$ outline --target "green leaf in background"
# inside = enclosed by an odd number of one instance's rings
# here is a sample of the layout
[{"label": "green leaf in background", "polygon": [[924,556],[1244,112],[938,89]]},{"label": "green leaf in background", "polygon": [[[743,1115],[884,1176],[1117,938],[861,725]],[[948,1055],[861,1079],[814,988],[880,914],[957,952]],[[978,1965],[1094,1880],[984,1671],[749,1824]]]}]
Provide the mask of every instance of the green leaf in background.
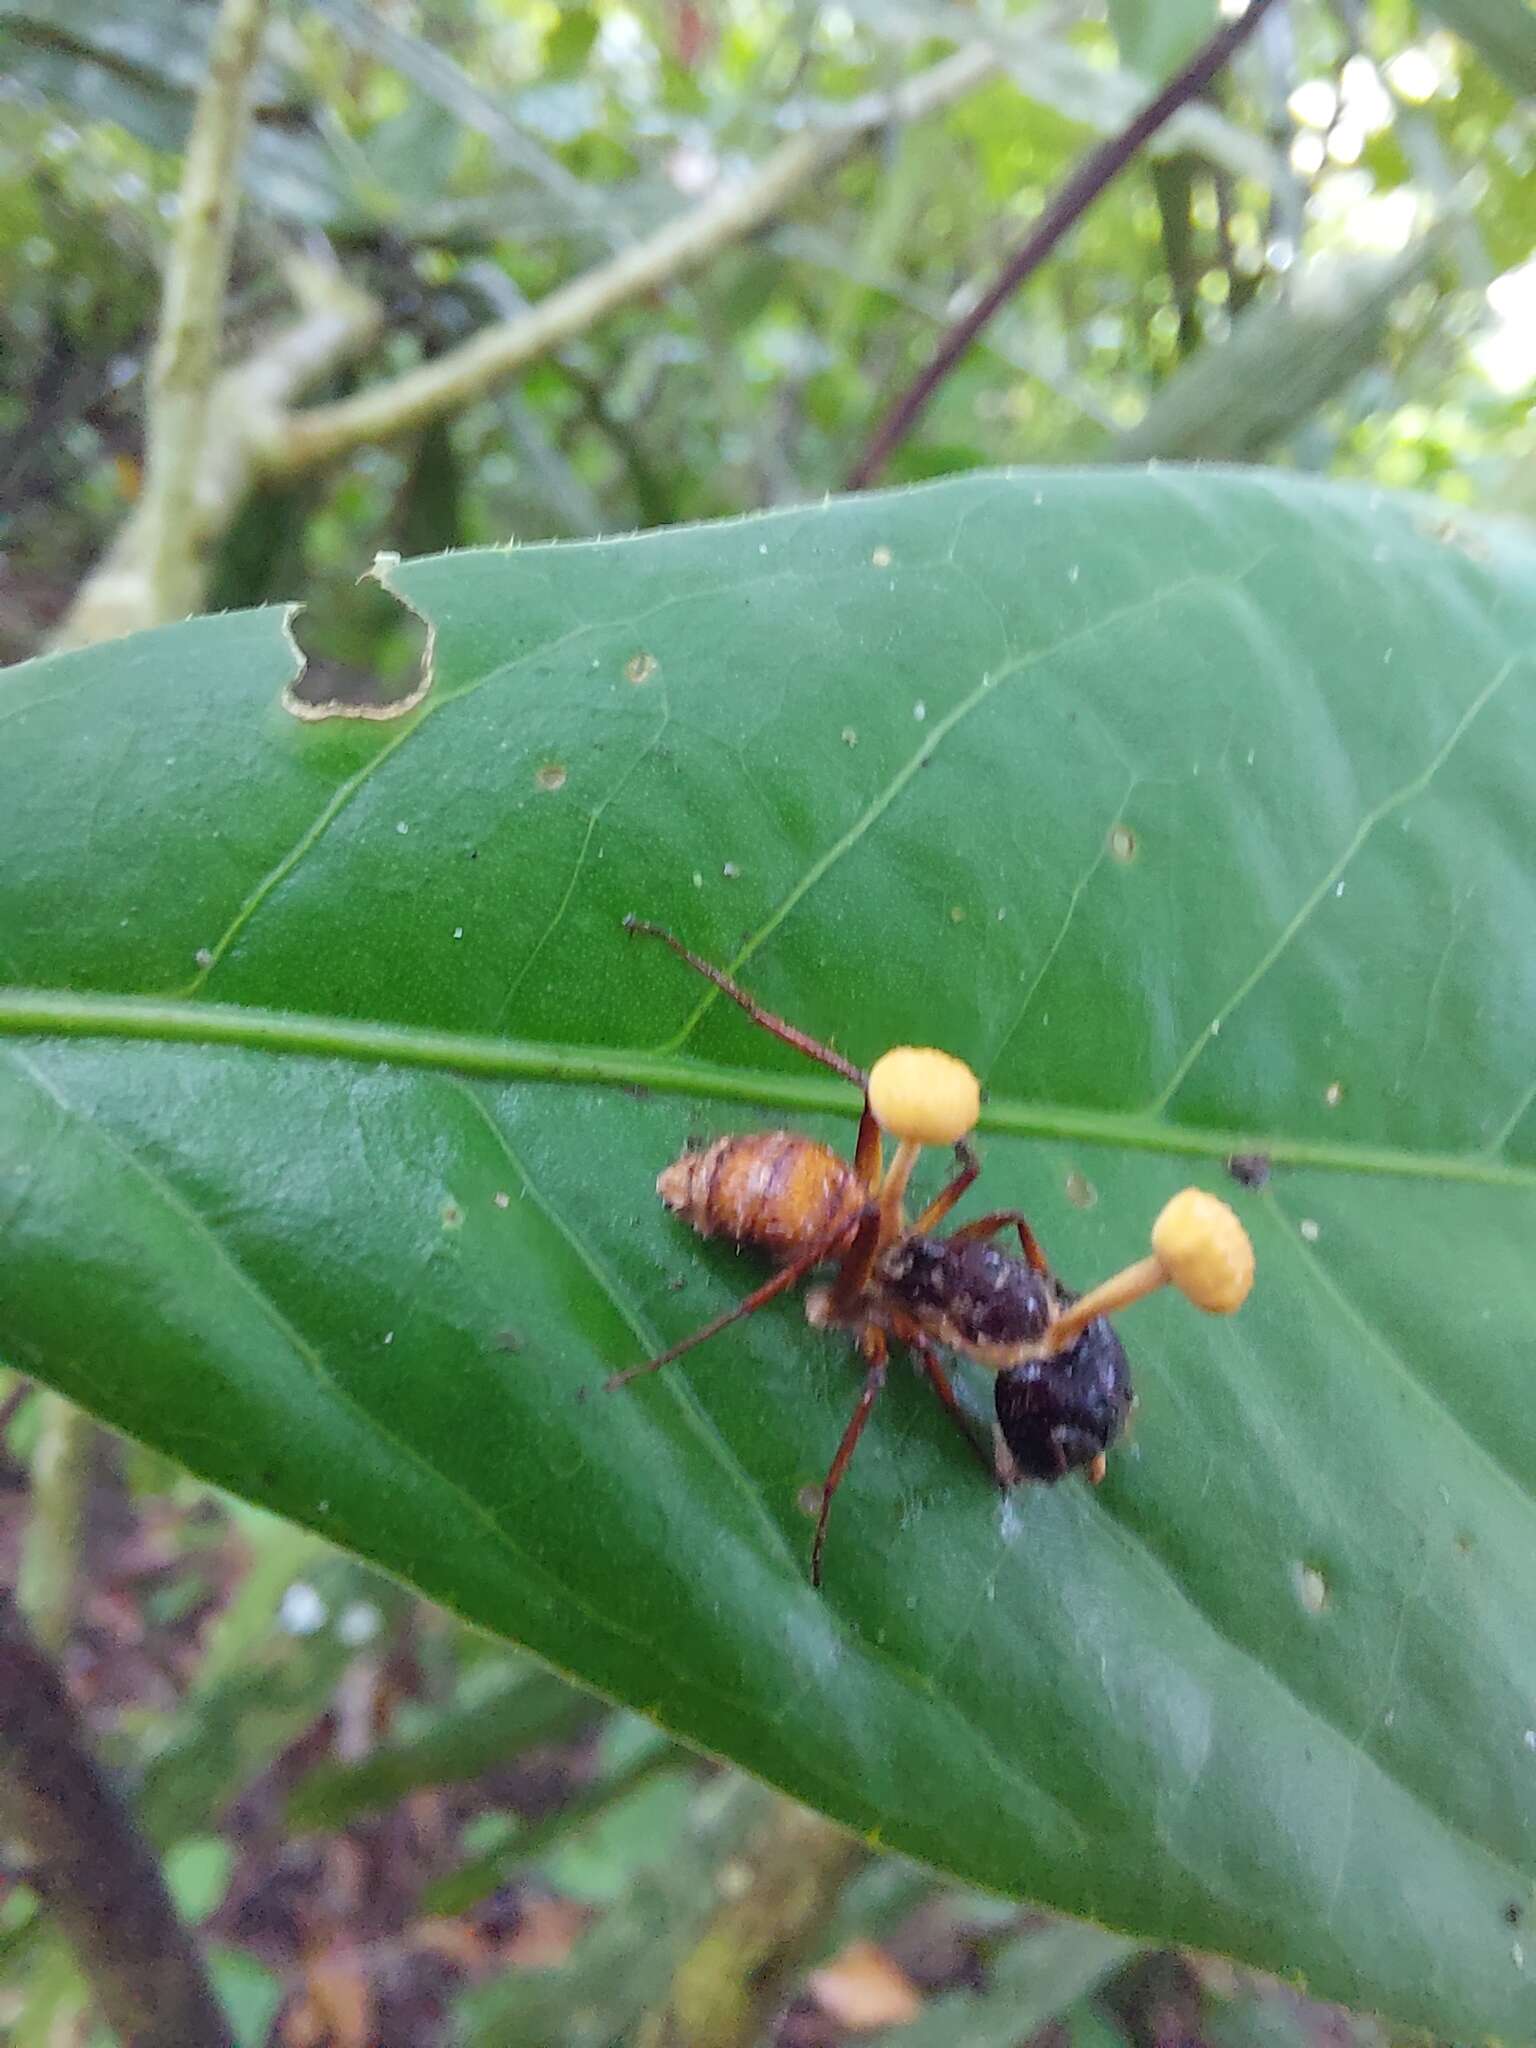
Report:
[{"label": "green leaf in background", "polygon": [[1087,1926],[1055,1925],[1031,1930],[1002,1943],[986,1954],[986,1990],[950,1992],[934,2000],[920,2018],[889,2033],[889,2048],[1016,2048],[1097,1986],[1132,1952],[1131,1945]]},{"label": "green leaf in background", "polygon": [[190,1837],[178,1844],[167,1857],[165,1867],[167,1884],[178,1913],[183,1919],[197,1923],[211,1916],[224,1898],[234,1863],[234,1852],[229,1843],[217,1836]]},{"label": "green leaf in background", "polygon": [[1425,11],[1465,38],[1514,92],[1536,96],[1536,14],[1526,0],[1426,0]]},{"label": "green leaf in background", "polygon": [[288,1805],[289,1824],[298,1827],[334,1827],[389,1806],[421,1786],[463,1781],[488,1770],[538,1744],[564,1739],[595,1716],[595,1702],[548,1672],[516,1663],[505,1668],[478,1671],[464,1698],[443,1709],[421,1713],[416,1725],[356,1762],[320,1764],[301,1781]]},{"label": "green leaf in background", "polygon": [[239,2048],[265,2048],[272,2024],[283,2001],[284,1989],[281,1979],[243,1950],[215,1945],[209,1955],[210,1972],[219,2000],[233,2027]]},{"label": "green leaf in background", "polygon": [[[1303,1976],[1316,1992],[1460,2034],[1536,2029],[1536,1954],[1521,1939],[1536,1870],[1535,1426],[1528,1391],[1535,1299],[1534,550],[1524,537],[1420,502],[1251,475],[1108,472],[995,476],[621,542],[453,555],[404,566],[391,579],[436,629],[433,690],[405,719],[301,723],[279,701],[292,661],[276,613],[214,618],[14,672],[0,688],[0,1028],[0,1353],[201,1473],[353,1548],[467,1616],[885,1842],[996,1891]],[[781,1305],[657,1378],[606,1398],[599,1384],[739,1296],[754,1269],[661,1212],[653,1177],[693,1132],[790,1123],[847,1144],[853,1101],[618,923],[630,911],[673,925],[793,1019],[865,1060],[901,1039],[948,1044],[987,1076],[985,1204],[1023,1202],[1073,1284],[1137,1254],[1159,1203],[1193,1177],[1239,1202],[1260,1255],[1254,1300],[1229,1324],[1160,1298],[1125,1319],[1143,1408],[1106,1484],[993,1497],[925,1391],[896,1374],[837,1505],[823,1596],[808,1588],[802,1490],[820,1480],[857,1386],[846,1350]],[[1263,1145],[1276,1164],[1267,1190],[1235,1189],[1223,1157]]]},{"label": "green leaf in background", "polygon": [[1154,84],[1167,79],[1213,31],[1219,21],[1216,0],[1108,0],[1109,21],[1124,66]]},{"label": "green leaf in background", "polygon": [[139,1819],[153,1841],[165,1845],[214,1826],[227,1803],[324,1711],[347,1664],[384,1631],[387,1617],[403,1602],[399,1587],[295,1528],[245,1513],[254,1542],[252,1565],[212,1631],[197,1676],[150,1752],[134,1801]]}]

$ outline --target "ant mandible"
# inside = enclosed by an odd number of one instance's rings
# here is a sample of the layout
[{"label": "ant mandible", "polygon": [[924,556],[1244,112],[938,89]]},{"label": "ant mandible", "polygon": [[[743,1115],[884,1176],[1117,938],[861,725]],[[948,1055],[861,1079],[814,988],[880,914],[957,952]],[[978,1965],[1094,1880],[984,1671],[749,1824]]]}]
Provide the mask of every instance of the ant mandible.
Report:
[{"label": "ant mandible", "polygon": [[[1133,1400],[1128,1362],[1107,1315],[1169,1282],[1210,1312],[1231,1313],[1252,1285],[1253,1253],[1243,1228],[1228,1206],[1197,1188],[1186,1189],[1167,1204],[1154,1225],[1152,1254],[1080,1298],[1056,1280],[1022,1211],[995,1210],[940,1237],[933,1234],[981,1173],[967,1141],[980,1113],[980,1085],[966,1064],[933,1048],[895,1047],[865,1071],[761,1006],[746,991],[659,926],[628,916],[625,930],[659,938],[767,1031],[860,1088],[863,1106],[852,1163],[822,1143],[791,1131],[738,1134],[686,1151],[657,1177],[661,1200],[705,1237],[718,1236],[781,1261],[778,1272],[743,1300],[664,1352],[609,1379],[610,1390],[658,1369],[774,1300],[829,1260],[838,1262],[834,1279],[806,1296],[812,1326],[849,1329],[865,1362],[865,1383],[823,1483],[811,1557],[811,1581],[819,1587],[830,1506],[885,1380],[892,1338],[913,1351],[941,1403],[998,1483],[1053,1482],[1078,1469],[1098,1484]],[[996,1429],[991,1461],[976,1443],[941,1356],[941,1347],[994,1372]],[[924,1145],[953,1145],[959,1166],[952,1178],[910,1225],[903,1206],[911,1172]],[[1021,1258],[989,1242],[1008,1229],[1017,1234]],[[898,1141],[889,1167],[884,1158],[884,1134]]]}]

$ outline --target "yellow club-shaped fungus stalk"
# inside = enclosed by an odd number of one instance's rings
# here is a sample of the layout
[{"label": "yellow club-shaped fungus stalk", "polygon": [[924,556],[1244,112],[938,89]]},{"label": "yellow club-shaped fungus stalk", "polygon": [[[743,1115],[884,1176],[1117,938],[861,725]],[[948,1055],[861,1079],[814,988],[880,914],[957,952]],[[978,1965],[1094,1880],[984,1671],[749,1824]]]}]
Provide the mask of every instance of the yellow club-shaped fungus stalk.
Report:
[{"label": "yellow club-shaped fungus stalk", "polygon": [[867,1087],[868,1107],[882,1129],[898,1139],[898,1150],[881,1185],[881,1208],[887,1234],[895,1225],[910,1175],[922,1145],[955,1145],[973,1129],[980,1111],[980,1083],[965,1062],[935,1048],[900,1046],[887,1051],[870,1069]]},{"label": "yellow club-shaped fungus stalk", "polygon": [[1049,1343],[1053,1353],[1064,1349],[1094,1318],[1116,1312],[1166,1284],[1174,1286],[1199,1308],[1214,1314],[1232,1314],[1242,1305],[1251,1289],[1255,1264],[1251,1241],[1237,1216],[1225,1202],[1199,1188],[1186,1188],[1169,1200],[1153,1224],[1152,1253],[1088,1292],[1052,1325]]}]

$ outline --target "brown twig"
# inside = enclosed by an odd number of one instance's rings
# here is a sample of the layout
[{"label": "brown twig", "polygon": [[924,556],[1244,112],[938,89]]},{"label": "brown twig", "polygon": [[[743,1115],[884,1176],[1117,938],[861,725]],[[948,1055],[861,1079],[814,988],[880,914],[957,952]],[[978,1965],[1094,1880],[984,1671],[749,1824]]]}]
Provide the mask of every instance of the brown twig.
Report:
[{"label": "brown twig", "polygon": [[233,2048],[233,2040],[188,1934],[177,1919],[154,1855],[98,1766],[56,1668],[32,1640],[10,1595],[0,1591],[0,1828],[19,1839],[30,1855],[29,1878],[55,1919],[122,2048]]},{"label": "brown twig", "polygon": [[1274,0],[1251,0],[1246,12],[1213,35],[1175,77],[1120,131],[1088,154],[1057,191],[1025,240],[1004,265],[992,287],[944,334],[928,364],[886,413],[847,479],[848,490],[863,489],[874,481],[897,446],[904,440],[940,385],[990,319],[1042,263],[1093,202],[1173,114],[1203,91],[1254,29]]}]

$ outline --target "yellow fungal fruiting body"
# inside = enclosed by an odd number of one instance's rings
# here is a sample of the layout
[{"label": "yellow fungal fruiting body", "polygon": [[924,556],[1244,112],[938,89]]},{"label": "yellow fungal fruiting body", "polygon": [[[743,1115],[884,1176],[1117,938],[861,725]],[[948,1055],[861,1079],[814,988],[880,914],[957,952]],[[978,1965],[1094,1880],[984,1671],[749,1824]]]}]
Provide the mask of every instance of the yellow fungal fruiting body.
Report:
[{"label": "yellow fungal fruiting body", "polygon": [[868,1077],[868,1101],[881,1128],[899,1140],[924,1145],[954,1145],[971,1131],[979,1117],[980,1093],[978,1078],[964,1062],[938,1049],[908,1046],[892,1048],[873,1064]]},{"label": "yellow fungal fruiting body", "polygon": [[1152,1249],[1173,1283],[1197,1306],[1211,1313],[1232,1314],[1242,1305],[1250,1291],[1254,1275],[1254,1254],[1248,1235],[1233,1210],[1225,1202],[1203,1190],[1191,1187],[1174,1196],[1160,1212],[1152,1230]]}]

